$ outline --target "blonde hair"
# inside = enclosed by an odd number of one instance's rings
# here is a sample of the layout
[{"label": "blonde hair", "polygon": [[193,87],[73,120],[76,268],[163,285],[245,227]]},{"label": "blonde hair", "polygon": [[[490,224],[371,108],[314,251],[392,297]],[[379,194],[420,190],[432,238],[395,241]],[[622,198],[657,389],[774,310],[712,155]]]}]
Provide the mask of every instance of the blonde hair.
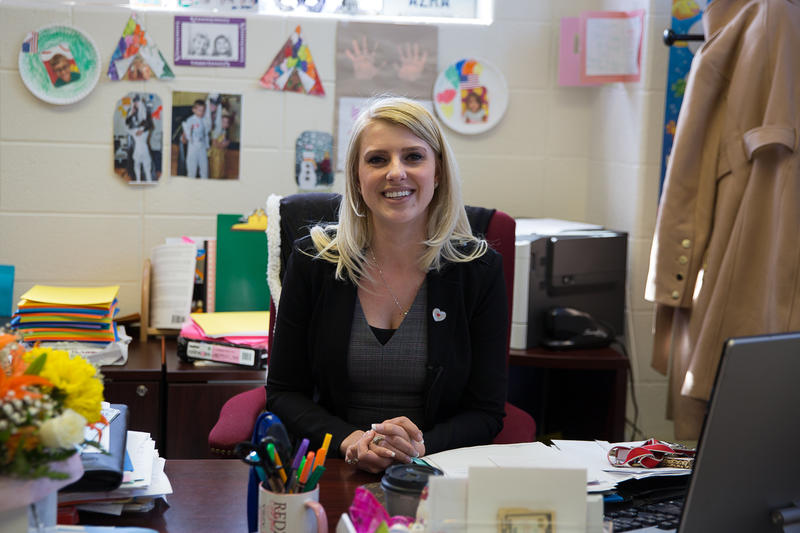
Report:
[{"label": "blonde hair", "polygon": [[366,252],[372,237],[372,229],[366,205],[359,190],[358,170],[361,141],[365,128],[373,122],[380,121],[404,127],[431,147],[436,156],[436,167],[439,180],[429,205],[425,244],[426,248],[419,261],[422,271],[439,270],[443,261],[466,262],[483,255],[488,247],[486,241],[473,236],[462,200],[460,177],[452,149],[447,142],[437,121],[422,105],[410,99],[384,95],[374,100],[363,110],[354,123],[352,136],[349,141],[345,165],[345,193],[339,208],[338,225],[314,226],[310,233],[318,257],[336,264],[336,279],[347,278],[357,285],[365,275]]}]

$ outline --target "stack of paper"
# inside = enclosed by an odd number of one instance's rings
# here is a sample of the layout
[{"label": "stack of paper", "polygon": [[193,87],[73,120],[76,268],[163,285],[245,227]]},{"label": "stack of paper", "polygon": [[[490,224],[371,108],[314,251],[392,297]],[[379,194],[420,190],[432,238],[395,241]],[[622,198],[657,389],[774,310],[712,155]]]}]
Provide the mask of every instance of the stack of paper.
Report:
[{"label": "stack of paper", "polygon": [[154,442],[147,432],[127,431],[125,470],[122,483],[118,489],[106,492],[77,492],[59,493],[59,506],[74,505],[79,509],[119,516],[124,511],[146,511],[153,507],[155,500],[172,493],[172,487],[164,471],[165,459],[160,457]]},{"label": "stack of paper", "polygon": [[178,356],[187,361],[204,360],[254,367],[260,367],[266,358],[266,351],[268,344],[269,311],[249,311],[241,312],[192,313],[189,320],[184,323],[178,339]]},{"label": "stack of paper", "polygon": [[23,295],[11,323],[12,327],[17,327],[24,342],[51,341],[73,341],[89,343],[110,343],[118,340],[116,329],[113,319],[117,311],[117,297],[119,286],[91,287],[60,287],[36,285]]}]

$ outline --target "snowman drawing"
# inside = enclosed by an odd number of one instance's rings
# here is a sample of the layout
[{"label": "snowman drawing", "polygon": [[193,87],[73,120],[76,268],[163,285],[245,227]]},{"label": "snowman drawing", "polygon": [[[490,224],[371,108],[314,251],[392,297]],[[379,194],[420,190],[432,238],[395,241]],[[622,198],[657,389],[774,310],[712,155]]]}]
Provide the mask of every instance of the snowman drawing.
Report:
[{"label": "snowman drawing", "polygon": [[317,183],[317,164],[315,160],[315,155],[312,145],[306,145],[303,154],[303,159],[301,163],[300,170],[298,177],[298,184],[301,189],[312,189],[316,187]]}]

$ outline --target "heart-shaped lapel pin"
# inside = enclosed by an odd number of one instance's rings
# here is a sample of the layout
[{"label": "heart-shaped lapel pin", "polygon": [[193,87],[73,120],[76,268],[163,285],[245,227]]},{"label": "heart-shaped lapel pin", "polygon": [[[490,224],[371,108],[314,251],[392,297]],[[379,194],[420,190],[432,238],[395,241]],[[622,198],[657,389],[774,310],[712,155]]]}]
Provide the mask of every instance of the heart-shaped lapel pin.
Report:
[{"label": "heart-shaped lapel pin", "polygon": [[440,322],[446,319],[446,312],[443,311],[438,308],[434,308],[432,312],[432,315],[435,322]]}]

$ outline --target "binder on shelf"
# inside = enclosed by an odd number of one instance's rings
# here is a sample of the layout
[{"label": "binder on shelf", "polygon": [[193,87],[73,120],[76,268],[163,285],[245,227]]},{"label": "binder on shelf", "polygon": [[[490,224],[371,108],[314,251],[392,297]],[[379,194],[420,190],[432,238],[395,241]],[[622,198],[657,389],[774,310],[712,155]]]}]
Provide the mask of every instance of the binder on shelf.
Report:
[{"label": "binder on shelf", "polygon": [[191,339],[179,335],[177,342],[177,353],[180,359],[187,362],[202,361],[211,361],[225,363],[257,369],[265,367],[267,352],[266,347],[259,347],[222,341],[203,340]]}]

